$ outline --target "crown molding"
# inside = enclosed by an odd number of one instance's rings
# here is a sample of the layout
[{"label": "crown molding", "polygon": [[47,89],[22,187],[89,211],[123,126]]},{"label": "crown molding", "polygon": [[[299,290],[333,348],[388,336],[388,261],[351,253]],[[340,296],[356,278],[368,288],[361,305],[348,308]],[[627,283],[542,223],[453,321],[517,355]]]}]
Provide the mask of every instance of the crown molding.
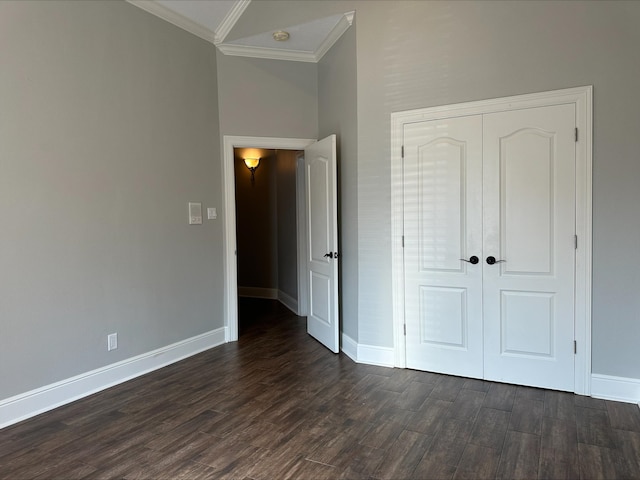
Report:
[{"label": "crown molding", "polygon": [[214,43],[217,45],[223,42],[228,34],[250,4],[251,0],[237,0],[232,9],[227,14],[216,31],[214,37]]},{"label": "crown molding", "polygon": [[327,36],[315,53],[317,63],[330,49],[340,38],[352,24],[355,13],[355,10],[344,14],[340,20]]},{"label": "crown molding", "polygon": [[299,51],[231,44],[217,44],[218,49],[225,55],[291,61],[317,63],[347,30],[352,25],[355,11],[345,13],[338,23],[329,33],[325,39],[314,52],[306,51]]},{"label": "crown molding", "polygon": [[226,44],[220,44],[216,46],[224,55],[266,59],[294,61],[316,63],[317,59],[314,52],[302,51],[295,51],[260,47]]}]

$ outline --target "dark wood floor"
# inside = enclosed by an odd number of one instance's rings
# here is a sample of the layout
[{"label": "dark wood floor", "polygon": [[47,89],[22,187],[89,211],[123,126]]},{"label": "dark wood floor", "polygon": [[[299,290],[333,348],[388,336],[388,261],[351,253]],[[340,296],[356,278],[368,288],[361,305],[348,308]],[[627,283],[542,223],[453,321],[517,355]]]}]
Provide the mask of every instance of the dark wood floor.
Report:
[{"label": "dark wood floor", "polygon": [[548,478],[640,478],[640,410],[637,405],[598,400],[570,394],[413,371],[356,364],[344,355],[333,355],[305,334],[304,320],[292,315],[283,307],[271,301],[246,301],[241,304],[241,341],[227,344],[129,382],[0,431],[0,479],[150,478],[326,479],[351,478],[355,479]]}]

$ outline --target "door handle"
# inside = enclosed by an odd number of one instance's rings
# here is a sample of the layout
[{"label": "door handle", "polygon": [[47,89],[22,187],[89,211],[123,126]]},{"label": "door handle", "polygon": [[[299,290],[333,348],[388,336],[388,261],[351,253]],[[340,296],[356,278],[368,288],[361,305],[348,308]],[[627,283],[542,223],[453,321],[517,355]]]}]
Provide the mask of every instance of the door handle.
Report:
[{"label": "door handle", "polygon": [[324,255],[324,257],[333,258],[337,259],[339,257],[339,253],[337,252],[329,252]]},{"label": "door handle", "polygon": [[488,256],[486,259],[487,264],[492,265],[499,263],[506,262],[506,260],[496,260],[495,257],[491,256]]},{"label": "door handle", "polygon": [[474,255],[469,258],[469,260],[462,258],[460,260],[465,262],[470,263],[474,265],[479,263],[479,259],[478,257]]}]

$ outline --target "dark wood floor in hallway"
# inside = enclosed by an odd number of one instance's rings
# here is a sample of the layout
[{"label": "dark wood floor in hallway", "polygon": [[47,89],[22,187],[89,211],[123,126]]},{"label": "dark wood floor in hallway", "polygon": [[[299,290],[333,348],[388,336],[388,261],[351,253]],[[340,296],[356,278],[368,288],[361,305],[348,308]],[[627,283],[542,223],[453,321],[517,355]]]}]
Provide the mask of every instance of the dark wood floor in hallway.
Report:
[{"label": "dark wood floor in hallway", "polygon": [[0,479],[74,479],[79,478],[170,479],[433,479],[640,478],[640,410],[637,405],[605,401],[564,393],[428,373],[356,364],[343,354],[333,355],[305,333],[305,322],[274,301],[242,300],[240,341],[222,346],[0,431]]}]

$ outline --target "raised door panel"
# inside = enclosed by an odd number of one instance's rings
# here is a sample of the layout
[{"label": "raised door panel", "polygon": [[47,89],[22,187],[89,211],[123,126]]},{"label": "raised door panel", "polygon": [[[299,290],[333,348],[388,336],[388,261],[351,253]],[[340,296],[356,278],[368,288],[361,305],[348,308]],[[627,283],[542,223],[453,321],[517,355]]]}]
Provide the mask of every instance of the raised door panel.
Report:
[{"label": "raised door panel", "polygon": [[[500,140],[500,204],[501,242],[505,258],[510,260],[502,266],[503,273],[529,275],[552,274],[554,260],[554,209],[555,137],[553,133],[537,129],[522,129]],[[529,161],[533,157],[537,161]]]},{"label": "raised door panel", "polygon": [[308,212],[309,217],[308,222],[309,227],[308,236],[310,240],[310,251],[309,249],[310,261],[326,263],[330,262],[324,255],[330,251],[329,227],[330,203],[329,187],[330,171],[330,163],[326,157],[319,155],[309,159],[309,163],[307,167],[308,202],[311,207]]}]

